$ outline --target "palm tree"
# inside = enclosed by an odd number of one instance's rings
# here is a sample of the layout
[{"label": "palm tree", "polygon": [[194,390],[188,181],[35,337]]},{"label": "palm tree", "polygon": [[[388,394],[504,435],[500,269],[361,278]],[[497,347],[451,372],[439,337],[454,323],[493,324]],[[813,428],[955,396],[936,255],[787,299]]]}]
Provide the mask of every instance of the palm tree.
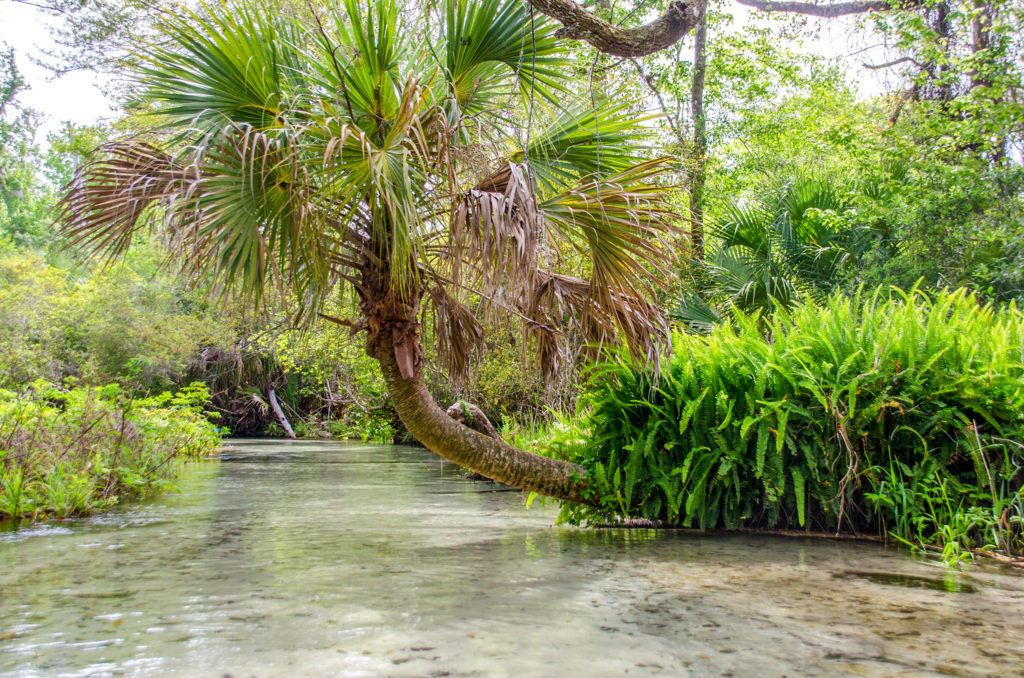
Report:
[{"label": "palm tree", "polygon": [[[218,7],[166,20],[163,43],[148,48],[137,86],[155,121],[147,136],[111,143],[71,181],[63,202],[62,223],[74,241],[113,256],[126,251],[136,230],[156,222],[190,275],[259,305],[272,290],[289,294],[298,321],[324,317],[366,333],[366,351],[379,362],[395,409],[413,435],[434,452],[476,472],[517,487],[574,501],[589,499],[581,467],[528,453],[475,432],[447,417],[423,383],[421,337],[426,320],[452,376],[464,375],[484,343],[483,315],[498,312],[521,319],[546,374],[554,374],[564,362],[566,333],[601,347],[619,331],[635,357],[655,364],[666,339],[666,323],[653,299],[657,281],[667,281],[665,234],[670,213],[655,182],[664,161],[645,159],[637,141],[636,114],[621,104],[586,105],[575,101],[554,26],[516,0],[443,0],[433,15],[413,16],[392,0],[344,0],[341,10],[292,18],[251,7]],[[357,292],[361,317],[347,319],[324,315],[325,301],[345,284]]]},{"label": "palm tree", "polygon": [[696,274],[702,281],[703,295],[690,294],[672,315],[696,331],[706,332],[723,319],[721,311],[734,308],[747,313],[760,312],[768,316],[778,305],[785,309],[800,298],[822,299],[843,281],[843,269],[864,247],[861,229],[852,226],[844,216],[852,204],[831,182],[801,177],[773,188],[765,199],[730,205],[721,217],[714,221],[710,230],[716,244],[706,261],[696,263],[700,269]]}]

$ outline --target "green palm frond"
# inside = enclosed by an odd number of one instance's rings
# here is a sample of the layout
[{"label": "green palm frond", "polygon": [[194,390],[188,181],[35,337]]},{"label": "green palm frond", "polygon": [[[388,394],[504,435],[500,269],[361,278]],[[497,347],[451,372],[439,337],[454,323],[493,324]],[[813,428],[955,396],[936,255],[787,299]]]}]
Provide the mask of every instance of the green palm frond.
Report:
[{"label": "green palm frond", "polygon": [[512,162],[522,162],[528,156],[532,174],[541,195],[549,195],[577,182],[582,177],[610,176],[625,171],[648,158],[650,149],[641,145],[643,137],[638,128],[648,118],[637,116],[627,103],[616,97],[610,97],[595,108],[588,102],[577,102],[565,107],[560,114],[532,133],[528,152],[519,151],[512,155]]},{"label": "green palm frond", "polygon": [[197,127],[204,131],[214,129],[228,122],[238,125],[247,124],[261,130],[283,125],[292,111],[291,97],[295,87],[300,85],[301,61],[293,46],[297,38],[297,28],[287,21],[275,18],[274,14],[244,7],[217,7],[207,16],[189,13],[168,17],[161,28],[172,38],[171,46],[155,44],[142,56],[141,80],[146,86],[145,97],[157,104],[155,112],[166,120],[167,127],[176,129]]},{"label": "green palm frond", "polygon": [[[445,0],[440,8],[445,21],[440,42],[445,53],[445,64],[452,92],[463,111],[473,113],[486,108],[495,93],[501,91],[505,77],[513,77],[524,97],[536,96],[555,104],[560,94],[565,92],[563,69],[567,63],[555,35],[556,24],[543,15],[531,15],[533,9],[526,3],[508,2],[504,0]],[[504,77],[494,77],[497,65],[506,67]]]},{"label": "green palm frond", "polygon": [[61,218],[72,241],[112,255],[124,253],[147,215],[162,219],[165,237],[184,263],[183,267],[196,279],[211,282],[222,289],[235,289],[260,304],[266,287],[286,280],[297,295],[308,300],[325,298],[334,282],[335,247],[325,235],[326,226],[302,171],[288,146],[250,128],[226,127],[213,144],[188,147],[176,157],[145,144],[114,143],[101,148],[99,158],[81,169],[61,205]]},{"label": "green palm frond", "polygon": [[786,183],[762,201],[751,201],[732,206],[709,230],[719,243],[704,265],[718,297],[744,311],[770,311],[777,306],[786,307],[802,296],[816,298],[828,293],[835,285],[854,248],[853,237],[847,224],[841,217],[849,208],[849,202],[830,182],[812,178],[800,178]]},{"label": "green palm frond", "polygon": [[772,232],[772,213],[761,204],[753,204],[740,204],[730,207],[722,218],[711,225],[710,234],[721,242],[720,250],[740,248],[752,255],[770,257]]},{"label": "green palm frond", "polygon": [[353,0],[344,0],[342,5],[346,12],[333,12],[325,19],[316,16],[317,27],[312,46],[304,51],[305,59],[304,71],[309,79],[310,117],[314,120],[337,118],[361,130],[377,144],[391,131],[391,122],[401,114],[409,81],[420,76],[410,55],[406,37],[409,32],[402,23],[400,10],[392,0],[364,4]]},{"label": "green palm frond", "polygon": [[666,247],[661,237],[668,231],[673,212],[662,202],[665,191],[653,181],[664,171],[667,160],[663,158],[646,162],[600,180],[591,180],[543,200],[541,205],[545,218],[557,235],[590,257],[594,279],[614,284],[623,289],[645,289],[653,271],[655,279],[666,280]]},{"label": "green palm frond", "polygon": [[747,255],[735,248],[720,253],[708,264],[711,275],[717,290],[727,298],[729,304],[748,313],[757,310],[770,311],[778,304],[785,307],[798,297],[797,288],[793,281],[775,262]]},{"label": "green palm frond", "polygon": [[658,334],[664,323],[661,313],[652,302],[655,287],[671,284],[672,249],[663,239],[671,231],[674,214],[664,202],[666,192],[654,182],[664,172],[666,159],[654,159],[600,180],[591,180],[544,200],[541,204],[545,220],[554,234],[590,261],[589,307],[585,308],[584,321],[600,318],[599,331],[587,332],[597,339],[605,337],[609,319],[622,331],[634,356],[639,359],[652,360],[655,354]]},{"label": "green palm frond", "polygon": [[681,324],[689,331],[700,334],[708,334],[719,324],[723,321],[723,317],[704,300],[697,295],[693,294],[680,300],[676,306],[669,315],[671,319]]}]

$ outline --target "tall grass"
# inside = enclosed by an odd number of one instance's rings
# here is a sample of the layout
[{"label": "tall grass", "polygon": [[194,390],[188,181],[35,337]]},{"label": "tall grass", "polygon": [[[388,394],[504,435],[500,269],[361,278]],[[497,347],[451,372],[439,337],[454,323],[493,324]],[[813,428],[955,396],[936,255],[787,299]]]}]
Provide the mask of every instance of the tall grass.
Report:
[{"label": "tall grass", "polygon": [[220,432],[204,415],[201,407],[210,397],[205,385],[195,384],[175,394],[167,393],[137,401],[114,385],[96,388],[59,389],[41,381],[20,393],[0,390],[0,518],[67,517],[109,507],[121,499],[139,496],[166,487],[184,459],[213,453],[219,445]]},{"label": "tall grass", "polygon": [[1024,549],[1021,520],[1024,513],[1024,316],[1019,309],[984,306],[963,290],[930,296],[918,290],[905,293],[894,290],[828,298],[822,306],[808,304],[777,313],[770,322],[741,313],[708,336],[675,335],[674,356],[657,381],[624,361],[603,367],[591,383],[590,439],[574,451],[593,476],[604,508],[566,507],[566,514],[573,520],[604,520],[610,512],[702,528],[748,526],[882,532],[909,543],[942,550],[948,559],[964,558],[972,548],[988,548],[1019,555]]}]

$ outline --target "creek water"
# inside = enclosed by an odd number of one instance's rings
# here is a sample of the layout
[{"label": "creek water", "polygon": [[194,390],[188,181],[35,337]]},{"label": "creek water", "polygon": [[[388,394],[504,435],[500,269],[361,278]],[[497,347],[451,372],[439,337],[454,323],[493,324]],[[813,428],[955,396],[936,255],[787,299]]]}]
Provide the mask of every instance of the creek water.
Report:
[{"label": "creek water", "polygon": [[0,676],[170,676],[223,678],[333,676],[812,676],[1024,675],[1024,578],[998,567],[973,567],[961,574],[897,550],[868,543],[651,530],[591,530],[554,526],[555,506],[525,505],[523,494],[498,485],[465,480],[457,468],[418,448],[324,442],[229,441],[220,459],[189,465],[175,492],[86,519],[41,523],[0,531]]}]

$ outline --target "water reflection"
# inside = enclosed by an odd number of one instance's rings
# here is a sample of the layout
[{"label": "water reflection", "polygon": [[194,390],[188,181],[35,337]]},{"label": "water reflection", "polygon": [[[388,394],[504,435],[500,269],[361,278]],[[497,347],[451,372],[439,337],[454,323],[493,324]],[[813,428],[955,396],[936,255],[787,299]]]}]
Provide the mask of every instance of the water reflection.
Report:
[{"label": "water reflection", "polygon": [[942,578],[935,578],[903,574],[897,574],[885,572],[869,572],[853,571],[837,573],[836,577],[861,578],[879,584],[915,588],[919,588],[956,593],[974,593],[978,590],[970,581],[968,577],[951,570],[943,573]]},{"label": "water reflection", "polygon": [[421,449],[314,442],[232,442],[220,461],[194,465],[180,483],[181,492],[98,517],[0,533],[0,674],[15,676],[232,676],[615,675],[840,675],[1019,674],[1024,662],[1024,581],[1002,569],[978,568],[963,576],[870,544],[629,530],[586,531],[552,526],[555,507],[525,509],[522,495],[495,485],[462,481],[459,471]]}]

